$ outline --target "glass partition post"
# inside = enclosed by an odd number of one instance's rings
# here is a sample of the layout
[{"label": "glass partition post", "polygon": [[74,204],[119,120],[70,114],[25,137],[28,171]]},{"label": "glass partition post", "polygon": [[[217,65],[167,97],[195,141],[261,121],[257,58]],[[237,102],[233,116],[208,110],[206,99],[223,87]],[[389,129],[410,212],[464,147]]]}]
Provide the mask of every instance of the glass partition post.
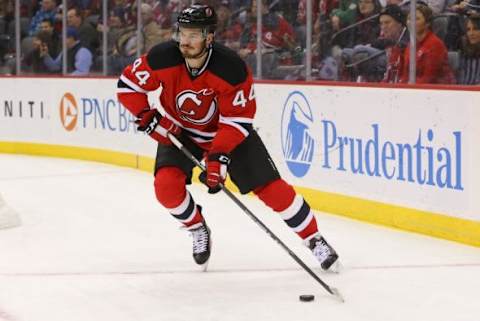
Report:
[{"label": "glass partition post", "polygon": [[416,37],[416,10],[417,0],[411,0],[409,13],[410,17],[409,21],[410,37],[410,42],[409,55],[411,59],[409,59],[409,84],[416,84],[416,59],[411,57],[416,57],[416,48],[417,44]]},{"label": "glass partition post", "polygon": [[313,11],[312,0],[307,0],[306,13],[306,45],[305,50],[306,48],[305,59],[305,64],[306,80],[308,81],[312,79],[312,29]]},{"label": "glass partition post", "polygon": [[15,0],[15,54],[15,67],[16,75],[20,75],[21,73],[21,39],[20,18],[20,0]]},{"label": "glass partition post", "polygon": [[255,0],[253,1],[257,1],[256,12],[257,19],[256,22],[257,24],[256,31],[256,49],[257,47],[256,54],[256,75],[257,79],[262,79],[262,29],[263,25],[262,22],[263,5],[263,1],[267,1],[265,0]]},{"label": "glass partition post", "polygon": [[102,73],[104,76],[108,75],[108,66],[107,62],[108,52],[108,46],[110,45],[108,42],[108,32],[110,27],[108,21],[108,0],[102,0],[102,20],[103,24],[102,33]]},{"label": "glass partition post", "polygon": [[142,16],[141,14],[142,0],[138,0],[136,1],[137,7],[137,13],[136,11],[137,17],[137,28],[136,37],[137,35],[136,42],[137,40],[136,49],[136,56],[137,58],[141,56],[142,52]]},{"label": "glass partition post", "polygon": [[67,0],[62,0],[62,52],[62,74],[65,75],[67,74],[68,59],[67,50]]}]

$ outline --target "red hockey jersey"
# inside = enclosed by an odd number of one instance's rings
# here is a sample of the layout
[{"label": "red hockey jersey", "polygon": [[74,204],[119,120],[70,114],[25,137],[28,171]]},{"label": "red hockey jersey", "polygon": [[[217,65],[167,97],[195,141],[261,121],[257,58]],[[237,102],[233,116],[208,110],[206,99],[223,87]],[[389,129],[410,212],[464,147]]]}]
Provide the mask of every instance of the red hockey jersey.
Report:
[{"label": "red hockey jersey", "polygon": [[256,104],[253,86],[253,79],[250,71],[242,59],[233,51],[219,44],[214,44],[208,51],[208,55],[204,66],[194,72],[190,70],[181,54],[176,42],[170,41],[155,46],[148,54],[137,59],[133,64],[126,67],[118,82],[118,97],[120,102],[132,113],[136,116],[146,108],[150,108],[147,97],[149,92],[158,90],[161,85],[160,105],[164,108],[161,113],[183,129],[184,133],[203,148],[215,152],[229,153],[248,135],[251,128],[256,109]]}]

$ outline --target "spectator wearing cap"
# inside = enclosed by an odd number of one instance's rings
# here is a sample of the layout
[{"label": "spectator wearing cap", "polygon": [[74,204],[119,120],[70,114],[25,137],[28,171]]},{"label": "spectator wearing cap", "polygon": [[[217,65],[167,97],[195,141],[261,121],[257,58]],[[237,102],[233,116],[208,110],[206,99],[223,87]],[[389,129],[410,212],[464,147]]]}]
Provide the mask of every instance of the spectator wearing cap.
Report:
[{"label": "spectator wearing cap", "polygon": [[[455,83],[454,75],[449,65],[447,50],[444,43],[432,32],[431,27],[433,12],[428,6],[421,4],[416,7],[416,72],[416,83],[423,84],[421,83],[433,84],[437,83],[444,84],[451,84]],[[409,78],[410,47],[408,46],[404,49],[403,56],[400,68],[400,82],[408,84]],[[407,27],[409,24],[409,16],[407,21]]]},{"label": "spectator wearing cap", "polygon": [[375,20],[376,24],[380,27],[376,39],[370,39],[368,43],[361,43],[352,48],[344,48],[342,52],[342,61],[346,65],[347,69],[342,69],[342,79],[347,80],[351,80],[373,82],[385,81],[386,82],[398,82],[398,70],[403,50],[408,42],[408,36],[405,25],[405,16],[401,9],[398,5],[388,5],[382,9]]},{"label": "spectator wearing cap", "polygon": [[[79,76],[86,76],[90,71],[93,59],[91,51],[83,46],[79,40],[79,35],[77,30],[72,27],[67,27],[67,37],[66,41],[67,47],[67,72],[72,75]],[[45,64],[50,71],[60,71],[62,67],[63,55],[62,51],[54,60],[50,55],[48,51],[48,47],[44,46],[41,50],[41,55],[43,58]]]},{"label": "spectator wearing cap", "polygon": [[466,21],[466,34],[462,37],[460,51],[460,59],[458,71],[457,82],[458,84],[469,85],[476,85],[480,84],[480,15],[468,17]]},{"label": "spectator wearing cap", "polygon": [[406,16],[399,5],[392,4],[386,6],[381,12],[379,18],[381,36],[374,45],[375,47],[386,50],[387,60],[386,70],[384,75],[383,82],[394,83],[399,82],[400,66],[402,65],[403,53],[409,41],[409,34],[406,27]]}]

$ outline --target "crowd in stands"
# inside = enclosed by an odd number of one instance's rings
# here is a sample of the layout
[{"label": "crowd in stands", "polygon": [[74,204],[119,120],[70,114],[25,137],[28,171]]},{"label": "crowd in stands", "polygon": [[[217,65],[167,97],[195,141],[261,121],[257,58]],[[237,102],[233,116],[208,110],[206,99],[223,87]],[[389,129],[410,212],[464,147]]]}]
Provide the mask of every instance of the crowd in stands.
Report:
[{"label": "crowd in stands", "polygon": [[[306,76],[305,66],[307,57],[311,57],[311,77],[315,80],[400,83],[409,83],[410,39],[410,1],[400,0],[312,0],[312,47],[308,56],[306,50],[307,28],[307,0],[197,0],[216,7],[218,19],[216,40],[236,51],[255,72],[257,67],[257,50],[261,51],[262,79],[305,80]],[[107,66],[106,75],[117,75],[140,54],[147,52],[157,43],[172,39],[177,14],[192,0],[143,0],[140,7],[141,33],[137,31],[137,0],[108,0],[108,20],[102,21],[102,0],[68,0],[66,11],[66,53],[68,74],[82,76],[103,73],[103,65]],[[480,0],[418,0],[416,10],[416,83],[428,83],[474,85],[480,84]],[[61,74],[64,55],[62,48],[62,2],[55,0],[20,0],[21,73],[48,74]],[[0,74],[15,74],[15,35],[14,0],[0,0]],[[262,18],[262,47],[257,48],[257,6],[261,6]],[[104,30],[107,41],[103,46]]]}]

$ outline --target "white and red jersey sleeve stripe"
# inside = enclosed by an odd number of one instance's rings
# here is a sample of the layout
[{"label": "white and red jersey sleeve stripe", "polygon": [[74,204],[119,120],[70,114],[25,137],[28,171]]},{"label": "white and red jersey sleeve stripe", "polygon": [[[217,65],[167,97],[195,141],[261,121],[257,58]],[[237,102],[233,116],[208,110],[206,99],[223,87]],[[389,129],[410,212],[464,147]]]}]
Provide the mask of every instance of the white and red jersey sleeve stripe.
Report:
[{"label": "white and red jersey sleeve stripe", "polygon": [[155,74],[148,64],[146,56],[142,56],[134,61],[135,62],[125,68],[117,83],[117,96],[120,103],[136,116],[143,110],[148,107],[149,107],[147,95],[149,91],[155,91],[160,85],[157,79],[155,79]]}]

